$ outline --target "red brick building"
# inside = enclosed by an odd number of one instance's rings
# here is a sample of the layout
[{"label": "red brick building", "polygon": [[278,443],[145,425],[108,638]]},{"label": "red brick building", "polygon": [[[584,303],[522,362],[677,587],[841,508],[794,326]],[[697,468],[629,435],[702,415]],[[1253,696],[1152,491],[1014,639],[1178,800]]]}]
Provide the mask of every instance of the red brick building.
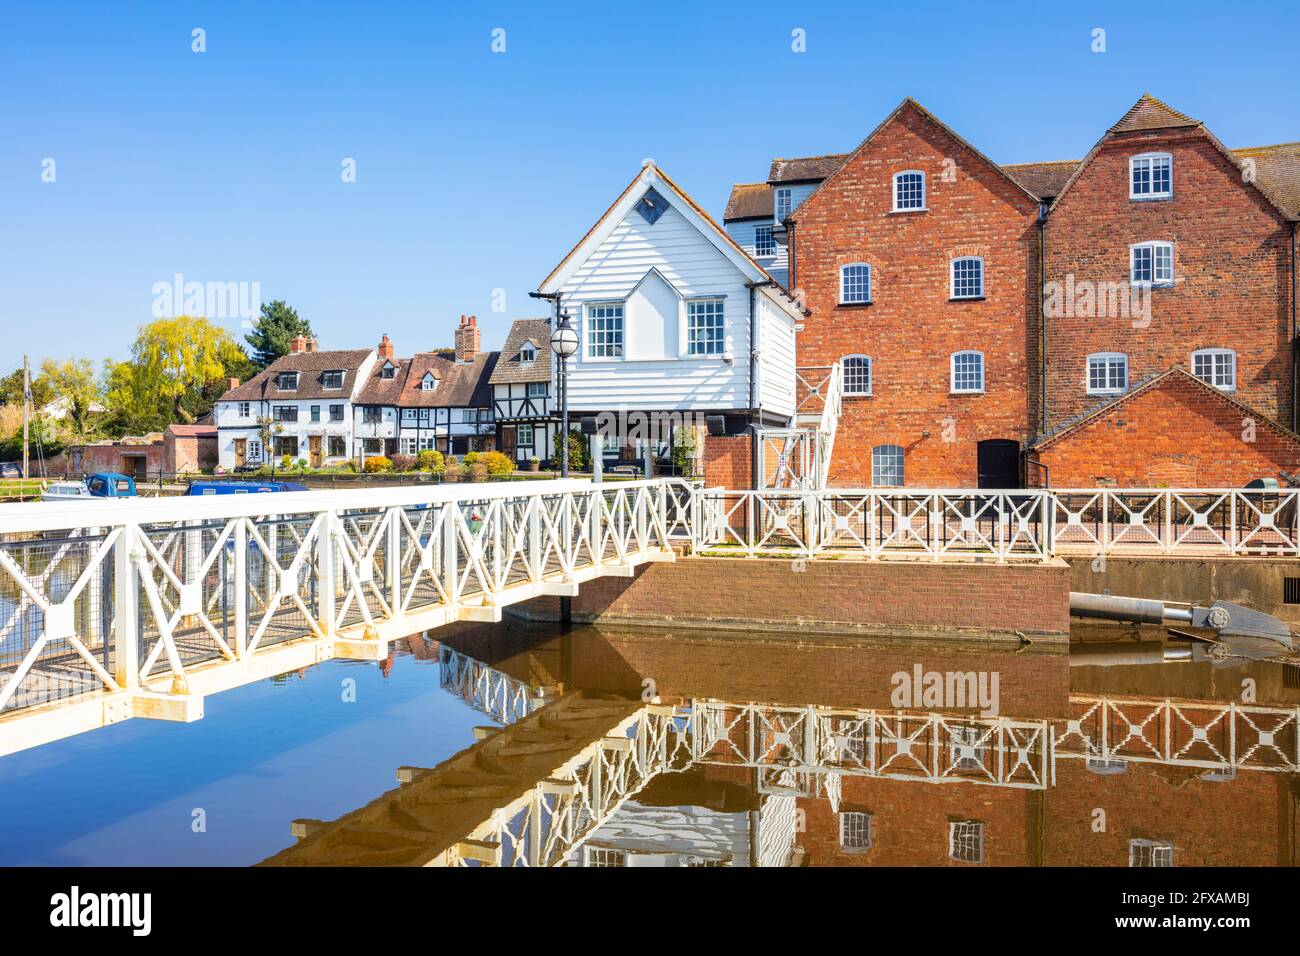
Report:
[{"label": "red brick building", "polygon": [[[756,216],[773,207],[773,232],[790,250],[789,282],[808,312],[797,340],[797,363],[810,381],[833,362],[841,363],[846,394],[830,471],[830,485],[1002,486],[1049,481],[1054,485],[1209,483],[1238,485],[1257,477],[1300,473],[1296,439],[1296,227],[1300,201],[1300,142],[1230,151],[1199,122],[1144,94],[1082,160],[998,166],[908,98],[853,153],[774,161],[768,182],[735,186],[726,228],[742,238],[761,229],[755,248],[769,235]],[[1169,373],[1177,365],[1233,400],[1218,403]],[[1158,389],[1112,413],[1114,400],[1160,378]],[[1243,418],[1257,421],[1269,437],[1256,443],[1241,440]]]}]

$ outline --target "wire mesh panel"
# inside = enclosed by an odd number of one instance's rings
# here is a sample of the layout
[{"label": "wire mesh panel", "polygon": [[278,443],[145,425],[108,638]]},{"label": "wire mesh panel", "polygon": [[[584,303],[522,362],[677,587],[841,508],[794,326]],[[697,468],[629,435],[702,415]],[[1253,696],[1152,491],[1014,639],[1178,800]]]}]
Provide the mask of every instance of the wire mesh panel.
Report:
[{"label": "wire mesh panel", "polygon": [[333,581],[322,584],[318,572],[317,555],[322,516],[311,514],[257,518],[248,522],[246,588],[249,626],[248,647],[254,649],[323,633],[316,619],[319,586],[333,586],[338,597],[344,586],[340,559],[333,562],[336,569]]}]

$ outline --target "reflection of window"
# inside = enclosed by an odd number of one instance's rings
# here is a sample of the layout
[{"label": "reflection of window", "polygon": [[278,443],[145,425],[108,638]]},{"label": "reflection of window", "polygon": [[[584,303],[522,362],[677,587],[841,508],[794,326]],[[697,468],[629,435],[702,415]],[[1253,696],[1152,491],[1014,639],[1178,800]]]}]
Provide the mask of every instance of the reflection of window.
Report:
[{"label": "reflection of window", "polygon": [[863,263],[853,263],[841,267],[840,304],[848,304],[869,303],[871,299],[871,266]]},{"label": "reflection of window", "polygon": [[956,861],[970,863],[984,863],[984,824],[979,821],[951,821],[949,835],[949,857]]},{"label": "reflection of window", "polygon": [[976,726],[955,725],[950,727],[949,751],[948,758],[950,767],[959,770],[974,770],[984,768],[987,755],[987,746],[981,743],[981,729]]},{"label": "reflection of window", "polygon": [[1172,155],[1165,153],[1154,153],[1135,156],[1130,159],[1130,198],[1139,199],[1168,198],[1172,196]]},{"label": "reflection of window", "polygon": [[923,172],[913,170],[901,172],[893,176],[893,211],[921,210],[925,208],[925,177]]},{"label": "reflection of window", "polygon": [[843,394],[847,396],[867,396],[871,395],[872,377],[871,359],[866,356],[852,355],[843,357],[841,366]]},{"label": "reflection of window", "polygon": [[1121,353],[1096,353],[1088,356],[1087,394],[1118,394],[1127,389],[1128,379],[1127,356]]},{"label": "reflection of window", "polygon": [[869,849],[872,844],[871,840],[872,836],[871,826],[872,818],[870,813],[855,811],[844,811],[839,814],[840,832],[840,846],[845,849]]},{"label": "reflection of window", "polygon": [[904,452],[902,447],[897,445],[878,445],[872,449],[872,482],[875,487],[898,487],[904,484]]},{"label": "reflection of window", "polygon": [[621,303],[592,304],[587,306],[587,351],[589,356],[595,358],[621,358],[623,354],[624,309]]},{"label": "reflection of window", "polygon": [[1229,349],[1200,349],[1192,354],[1193,374],[1209,384],[1224,391],[1235,390],[1235,353]]},{"label": "reflection of window", "polygon": [[1156,841],[1145,839],[1131,839],[1129,843],[1129,867],[1173,867],[1173,845],[1163,841]]},{"label": "reflection of window", "polygon": [[627,856],[624,851],[605,847],[598,847],[587,845],[585,849],[585,865],[592,867],[627,867]]},{"label": "reflection of window", "polygon": [[769,224],[755,226],[755,257],[769,257],[776,255],[776,245],[773,232],[773,226]]},{"label": "reflection of window", "polygon": [[688,301],[688,355],[720,355],[724,350],[724,301],[720,299],[697,299]]}]

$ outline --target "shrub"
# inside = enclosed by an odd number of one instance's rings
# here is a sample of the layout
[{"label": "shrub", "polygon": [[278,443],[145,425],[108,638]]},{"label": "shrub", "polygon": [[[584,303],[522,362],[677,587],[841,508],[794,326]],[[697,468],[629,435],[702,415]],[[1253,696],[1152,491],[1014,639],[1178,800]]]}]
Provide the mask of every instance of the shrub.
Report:
[{"label": "shrub", "polygon": [[445,463],[443,454],[439,451],[432,449],[427,449],[419,452],[416,457],[415,468],[421,471],[429,472],[435,475],[442,475],[445,470]]},{"label": "shrub", "polygon": [[479,461],[482,453],[475,451],[470,451],[463,456],[462,462],[467,468]]},{"label": "shrub", "polygon": [[485,464],[488,474],[494,477],[507,477],[513,474],[515,465],[512,459],[500,451],[488,451],[480,455],[476,463]]},{"label": "shrub", "polygon": [[486,481],[488,477],[488,465],[481,460],[476,460],[468,466],[468,472],[471,480],[477,482]]},{"label": "shrub", "polygon": [[364,471],[367,473],[379,473],[388,472],[393,470],[393,462],[385,456],[379,455],[367,457],[364,462]]},{"label": "shrub", "polygon": [[392,456],[391,460],[394,471],[407,472],[412,471],[415,467],[415,456],[402,454]]},{"label": "shrub", "polygon": [[292,468],[293,462],[293,456],[289,454],[286,454],[281,457],[280,463],[280,467],[284,469],[288,469]]},{"label": "shrub", "polygon": [[[578,431],[570,430],[568,443],[570,470],[581,471],[586,469],[589,465],[587,451],[588,439]],[[550,461],[550,467],[557,471],[561,470],[562,459],[561,450],[558,445]]]},{"label": "shrub", "polygon": [[444,473],[446,478],[450,480],[459,480],[465,472],[465,466],[454,456],[447,456],[445,460]]}]

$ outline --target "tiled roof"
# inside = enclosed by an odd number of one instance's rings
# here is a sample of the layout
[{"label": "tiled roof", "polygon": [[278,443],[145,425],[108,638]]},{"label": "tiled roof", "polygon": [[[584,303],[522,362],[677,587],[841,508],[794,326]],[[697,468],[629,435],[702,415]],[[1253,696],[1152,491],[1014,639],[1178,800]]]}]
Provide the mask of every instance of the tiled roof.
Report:
[{"label": "tiled roof", "polygon": [[1079,164],[1078,160],[1002,165],[1002,170],[1034,196],[1040,199],[1049,199],[1057,195]]},{"label": "tiled roof", "polygon": [[[540,381],[550,382],[552,351],[550,347],[551,324],[549,319],[543,318],[514,320],[490,379],[491,385]],[[531,341],[537,352],[535,360],[531,365],[524,365],[519,358],[520,349],[525,341]]]},{"label": "tiled roof", "polygon": [[217,427],[213,425],[187,424],[173,424],[168,426],[167,431],[178,437],[216,437],[218,433]]},{"label": "tiled roof", "polygon": [[1300,143],[1295,142],[1266,146],[1232,150],[1232,155],[1239,160],[1254,159],[1256,164],[1256,184],[1293,218],[1300,217]]},{"label": "tiled roof", "polygon": [[[398,370],[392,379],[384,379],[379,375],[384,361],[377,362],[375,369],[358,396],[356,404],[401,407],[492,407],[490,380],[499,352],[480,352],[471,363],[457,363],[436,352],[416,353],[411,358],[396,358],[391,360]],[[432,391],[424,391],[421,386],[426,373],[433,373],[439,385]]]},{"label": "tiled roof", "polygon": [[1144,93],[1129,111],[1115,124],[1109,129],[1110,133],[1119,133],[1171,128],[1190,127],[1201,126],[1201,122],[1173,109],[1148,93]]},{"label": "tiled roof", "polygon": [[819,181],[825,179],[839,168],[850,154],[842,153],[808,157],[790,158],[777,158],[772,161],[769,173],[768,183]]},{"label": "tiled roof", "polygon": [[[280,358],[248,381],[225,393],[220,401],[272,400],[276,399],[293,400],[324,398],[348,398],[352,391],[358,369],[372,352],[368,349],[292,353]],[[335,370],[344,371],[343,388],[326,390],[322,388],[321,373]],[[276,385],[276,376],[283,371],[298,371],[298,387],[294,390],[279,390]]]},{"label": "tiled roof", "polygon": [[774,213],[773,187],[766,183],[734,184],[724,212],[724,221],[755,218],[771,218]]}]

